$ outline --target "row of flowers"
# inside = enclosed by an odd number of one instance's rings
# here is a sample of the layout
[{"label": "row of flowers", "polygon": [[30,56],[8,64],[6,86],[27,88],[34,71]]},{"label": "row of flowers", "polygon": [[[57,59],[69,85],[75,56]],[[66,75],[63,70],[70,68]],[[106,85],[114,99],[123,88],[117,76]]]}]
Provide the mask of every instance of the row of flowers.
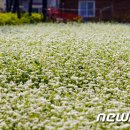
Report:
[{"label": "row of flowers", "polygon": [[108,113],[112,112],[117,113],[129,112],[130,96],[129,98],[130,88],[130,38],[129,25],[112,24],[108,23],[94,24],[89,23],[87,24],[49,24],[45,23],[45,24],[17,26],[5,26],[0,28],[0,130],[9,130],[13,129],[20,130],[24,129],[29,130],[66,130],[111,129],[129,129],[130,125],[121,123],[117,124],[116,122],[112,124],[104,123],[97,123],[96,118],[99,113]]}]

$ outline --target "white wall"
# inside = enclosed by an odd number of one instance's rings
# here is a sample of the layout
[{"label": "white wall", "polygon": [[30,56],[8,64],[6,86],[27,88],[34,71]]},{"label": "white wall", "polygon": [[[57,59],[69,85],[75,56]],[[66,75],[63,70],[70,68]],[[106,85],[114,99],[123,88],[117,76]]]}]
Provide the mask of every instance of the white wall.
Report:
[{"label": "white wall", "polygon": [[6,1],[7,0],[0,0],[0,9],[1,11],[5,11],[6,9],[6,5],[5,7]]}]

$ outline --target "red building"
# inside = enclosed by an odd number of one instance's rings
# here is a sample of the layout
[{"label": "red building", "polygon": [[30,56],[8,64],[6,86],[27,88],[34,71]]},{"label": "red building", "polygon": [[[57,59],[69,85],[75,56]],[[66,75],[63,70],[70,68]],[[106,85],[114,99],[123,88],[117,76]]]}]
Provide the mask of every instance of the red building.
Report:
[{"label": "red building", "polygon": [[130,0],[51,0],[54,1],[56,4],[53,5],[58,5],[62,12],[68,13],[72,13],[83,17],[84,19],[89,20],[111,20],[113,19],[121,21],[130,21]]}]

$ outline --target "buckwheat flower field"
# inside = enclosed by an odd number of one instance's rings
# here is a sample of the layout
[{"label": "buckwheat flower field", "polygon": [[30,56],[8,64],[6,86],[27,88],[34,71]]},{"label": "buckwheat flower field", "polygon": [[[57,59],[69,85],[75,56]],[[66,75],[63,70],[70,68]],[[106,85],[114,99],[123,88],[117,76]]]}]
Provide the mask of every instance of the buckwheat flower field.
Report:
[{"label": "buckwheat flower field", "polygon": [[45,23],[47,24],[11,26],[6,26],[0,27],[0,130],[114,130],[112,129],[130,130],[130,122],[115,122],[111,123],[105,122],[96,122],[97,115],[101,113],[130,113],[130,25],[103,23],[98,24],[94,23],[80,24],[55,24]]}]

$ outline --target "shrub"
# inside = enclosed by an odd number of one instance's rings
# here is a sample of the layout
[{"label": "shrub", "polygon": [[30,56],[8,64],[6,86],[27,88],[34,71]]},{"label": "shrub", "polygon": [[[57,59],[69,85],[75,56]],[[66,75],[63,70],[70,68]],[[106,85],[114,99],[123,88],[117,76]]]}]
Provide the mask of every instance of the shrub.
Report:
[{"label": "shrub", "polygon": [[73,20],[77,22],[82,22],[83,21],[83,17],[79,16],[78,16],[73,19]]},{"label": "shrub", "polygon": [[32,13],[32,16],[29,16],[27,13],[23,14],[22,15],[21,19],[19,19],[17,18],[17,14],[9,13],[0,13],[0,25],[15,25],[29,23],[37,23],[42,21],[42,16],[41,15],[36,13]]},{"label": "shrub", "polygon": [[130,22],[130,16],[126,14],[122,14],[118,15],[115,15],[113,19],[116,21],[123,22]]},{"label": "shrub", "polygon": [[42,19],[41,15],[37,14],[38,13],[33,13],[31,17],[30,18],[31,23],[37,23],[42,21]]}]

